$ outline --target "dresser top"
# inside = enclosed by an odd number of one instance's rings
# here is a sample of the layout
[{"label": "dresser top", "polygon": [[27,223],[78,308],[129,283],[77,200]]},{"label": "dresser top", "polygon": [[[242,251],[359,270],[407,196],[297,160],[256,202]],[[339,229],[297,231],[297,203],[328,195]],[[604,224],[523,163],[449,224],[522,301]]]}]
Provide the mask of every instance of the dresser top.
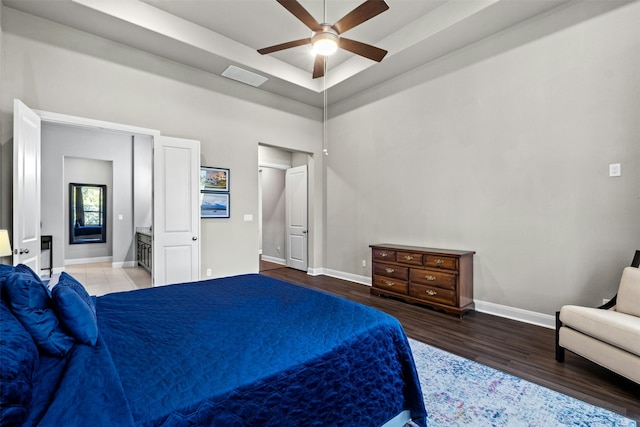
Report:
[{"label": "dresser top", "polygon": [[434,248],[422,247],[410,246],[391,244],[373,244],[369,246],[374,249],[386,249],[390,250],[413,251],[426,252],[444,255],[453,255],[460,256],[472,254],[475,254],[475,251],[461,250]]}]

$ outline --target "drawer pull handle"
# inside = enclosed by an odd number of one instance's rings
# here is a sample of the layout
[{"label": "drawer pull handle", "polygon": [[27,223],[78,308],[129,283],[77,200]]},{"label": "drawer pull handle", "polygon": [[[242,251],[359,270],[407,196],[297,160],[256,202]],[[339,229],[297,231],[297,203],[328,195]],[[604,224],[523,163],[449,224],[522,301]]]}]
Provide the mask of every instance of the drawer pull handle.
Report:
[{"label": "drawer pull handle", "polygon": [[387,257],[388,255],[388,253],[387,252],[384,252],[380,253],[380,256],[383,257]]},{"label": "drawer pull handle", "polygon": [[385,271],[388,273],[394,273],[395,270],[392,268],[385,268]]},{"label": "drawer pull handle", "polygon": [[413,256],[409,255],[406,255],[404,258],[409,261],[413,259]]},{"label": "drawer pull handle", "polygon": [[431,281],[435,281],[437,278],[435,276],[431,275],[426,275],[425,278],[426,280]]},{"label": "drawer pull handle", "polygon": [[436,259],[434,262],[439,265],[444,263],[444,260],[440,259]]},{"label": "drawer pull handle", "polygon": [[427,290],[425,291],[426,293],[427,294],[431,296],[433,296],[437,295],[437,292],[436,292],[432,290]]},{"label": "drawer pull handle", "polygon": [[384,283],[389,287],[392,287],[396,284],[393,282],[385,281]]}]

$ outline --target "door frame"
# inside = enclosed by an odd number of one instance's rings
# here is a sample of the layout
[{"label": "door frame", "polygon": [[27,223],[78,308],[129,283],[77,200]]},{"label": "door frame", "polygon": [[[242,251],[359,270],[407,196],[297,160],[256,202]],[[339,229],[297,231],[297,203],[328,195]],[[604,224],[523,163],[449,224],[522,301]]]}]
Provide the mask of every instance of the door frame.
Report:
[{"label": "door frame", "polygon": [[[295,150],[280,146],[263,143],[259,143],[257,147],[262,146],[273,148],[283,152],[303,154],[307,156],[307,160],[298,166],[306,165],[307,169],[307,231],[306,235],[307,257],[307,274],[314,276],[322,274],[322,269],[314,268],[316,252],[312,243],[316,237],[316,227],[313,221],[315,214],[313,210],[313,201],[315,192],[315,188],[313,172],[315,167],[314,162],[314,154],[310,152]],[[258,160],[258,171],[262,168],[276,169],[284,171],[293,168],[292,164],[278,163],[274,163],[263,161]],[[259,229],[262,228],[262,198],[261,189],[262,183],[259,182],[258,204],[259,208]],[[283,266],[286,266],[287,251],[286,222],[286,218],[283,225],[285,229],[284,242],[284,262]],[[257,238],[262,239],[262,235],[260,233]],[[257,243],[260,249],[262,241]],[[261,178],[260,172],[258,173],[259,181]],[[286,181],[284,190],[286,193]],[[261,250],[258,255],[262,255]]]},{"label": "door frame", "polygon": [[[64,125],[80,127],[104,131],[111,131],[151,136],[154,140],[161,135],[160,130],[151,129],[111,122],[92,119],[35,109],[31,109],[40,117],[42,123],[52,123]],[[136,231],[133,229],[132,233]]]}]

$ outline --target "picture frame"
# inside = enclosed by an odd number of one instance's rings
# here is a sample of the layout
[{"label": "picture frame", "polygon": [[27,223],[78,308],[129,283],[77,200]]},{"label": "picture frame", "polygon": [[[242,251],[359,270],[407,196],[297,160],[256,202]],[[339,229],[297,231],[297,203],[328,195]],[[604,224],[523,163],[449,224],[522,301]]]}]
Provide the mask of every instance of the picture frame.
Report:
[{"label": "picture frame", "polygon": [[210,192],[200,191],[200,204],[201,218],[230,218],[230,194],[228,193]]},{"label": "picture frame", "polygon": [[226,168],[222,168],[205,166],[200,166],[200,191],[215,192],[229,192],[230,185],[230,169]]}]

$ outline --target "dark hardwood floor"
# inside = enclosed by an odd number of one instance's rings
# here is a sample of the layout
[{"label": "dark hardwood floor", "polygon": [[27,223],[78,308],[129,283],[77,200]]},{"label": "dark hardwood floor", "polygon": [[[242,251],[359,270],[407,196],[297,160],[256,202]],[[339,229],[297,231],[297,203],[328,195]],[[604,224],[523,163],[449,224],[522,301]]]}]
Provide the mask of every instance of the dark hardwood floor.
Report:
[{"label": "dark hardwood floor", "polygon": [[443,314],[424,307],[412,305],[392,299],[370,295],[368,286],[325,276],[310,276],[302,271],[271,265],[261,274],[331,293],[375,308],[393,315],[400,321],[409,337],[500,370],[573,397],[640,421],[640,386],[576,355],[567,351],[564,364],[556,362],[554,356],[554,330],[473,311],[461,319]]}]

